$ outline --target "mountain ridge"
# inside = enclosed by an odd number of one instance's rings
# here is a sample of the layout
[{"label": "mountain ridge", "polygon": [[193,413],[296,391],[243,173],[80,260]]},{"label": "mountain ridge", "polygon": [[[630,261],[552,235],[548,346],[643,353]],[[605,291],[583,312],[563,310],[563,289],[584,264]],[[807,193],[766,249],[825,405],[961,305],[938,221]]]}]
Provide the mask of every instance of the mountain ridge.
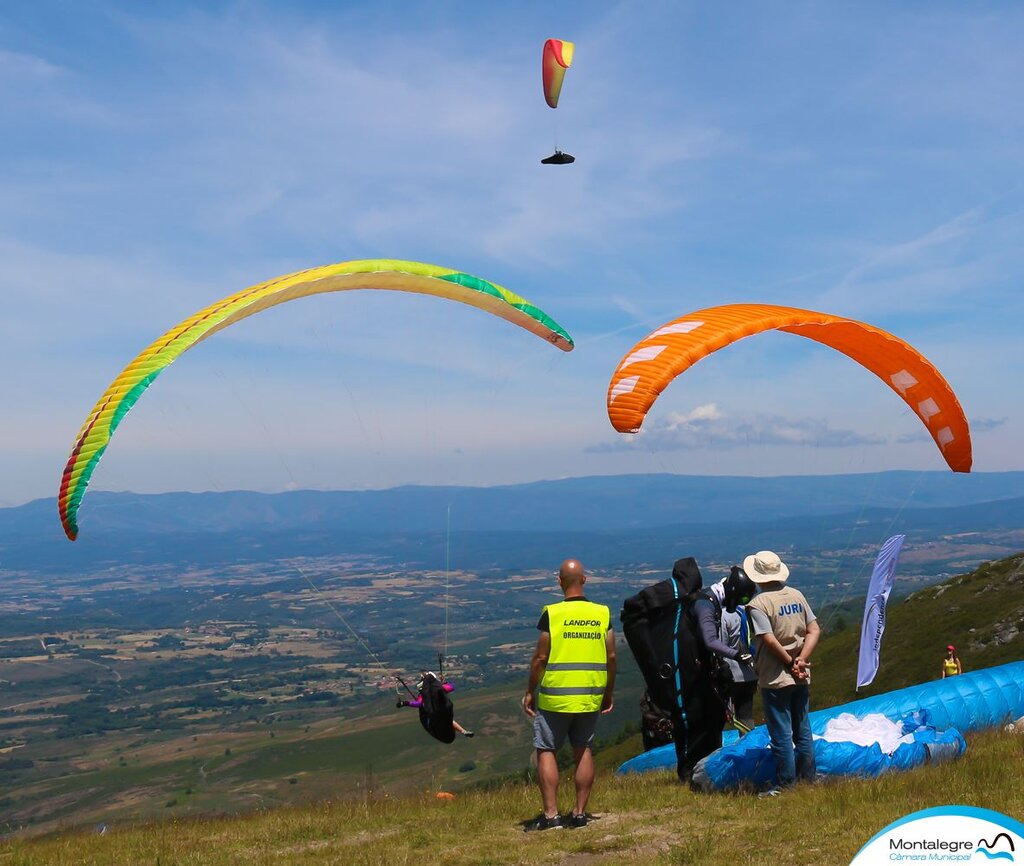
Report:
[{"label": "mountain ridge", "polygon": [[[688,523],[702,524],[762,518],[775,519],[813,514],[836,514],[862,507],[929,508],[1016,498],[1024,488],[1024,472],[967,474],[901,471],[821,476],[710,476],[650,474],[584,476],[487,487],[411,485],[375,490],[303,490],[268,493],[241,490],[144,494],[93,490],[85,499],[82,514],[82,536],[121,532],[219,532],[262,528],[370,531],[432,531],[444,527],[448,506],[462,530],[498,530],[510,527],[541,530],[598,530]],[[30,534],[59,537],[55,499],[47,498],[0,510],[0,538]]]}]

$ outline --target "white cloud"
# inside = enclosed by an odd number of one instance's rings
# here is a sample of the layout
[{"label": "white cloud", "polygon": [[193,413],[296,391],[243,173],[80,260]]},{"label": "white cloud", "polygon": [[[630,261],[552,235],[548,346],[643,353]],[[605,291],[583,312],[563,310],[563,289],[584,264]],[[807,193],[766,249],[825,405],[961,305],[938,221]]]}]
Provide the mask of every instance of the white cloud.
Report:
[{"label": "white cloud", "polygon": [[[986,433],[1001,427],[1007,422],[1008,418],[991,418],[983,417],[970,420],[969,425],[972,437],[978,434]],[[926,430],[918,430],[900,435],[897,439],[897,443],[902,444],[931,441],[932,437]]]},{"label": "white cloud", "polygon": [[717,404],[705,404],[683,413],[673,412],[660,419],[649,420],[637,434],[623,435],[615,441],[598,444],[587,449],[592,452],[624,451],[637,449],[655,451],[704,450],[728,450],[740,447],[763,446],[842,448],[884,444],[887,440],[881,436],[832,427],[826,420],[811,418],[789,419],[773,414],[762,414],[755,417],[741,418],[731,417],[720,410]]}]

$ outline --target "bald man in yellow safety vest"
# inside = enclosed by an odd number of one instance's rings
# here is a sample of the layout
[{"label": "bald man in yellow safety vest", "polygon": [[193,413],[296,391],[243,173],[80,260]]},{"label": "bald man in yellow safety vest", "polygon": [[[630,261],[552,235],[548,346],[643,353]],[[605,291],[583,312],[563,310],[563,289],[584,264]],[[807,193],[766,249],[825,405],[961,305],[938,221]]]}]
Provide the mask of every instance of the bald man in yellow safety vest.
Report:
[{"label": "bald man in yellow safety vest", "polygon": [[[565,600],[545,607],[537,627],[540,634],[530,666],[529,684],[521,702],[525,713],[533,719],[538,766],[538,778],[544,809],[537,818],[524,825],[527,830],[542,830],[585,826],[588,820],[586,809],[595,774],[591,748],[598,716],[612,711],[616,664],[615,643],[608,607],[588,601],[583,592],[587,574],[579,560],[568,559],[559,568],[559,581]],[[557,808],[558,768],[555,755],[568,737],[575,761],[575,804],[571,813],[562,819]]]}]

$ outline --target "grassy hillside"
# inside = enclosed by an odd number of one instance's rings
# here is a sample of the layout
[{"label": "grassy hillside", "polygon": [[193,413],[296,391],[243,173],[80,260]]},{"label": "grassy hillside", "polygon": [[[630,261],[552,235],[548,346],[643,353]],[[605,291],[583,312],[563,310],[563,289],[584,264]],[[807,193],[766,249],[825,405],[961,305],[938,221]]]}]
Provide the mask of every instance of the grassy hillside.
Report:
[{"label": "grassy hillside", "polygon": [[946,644],[955,644],[966,672],[1024,658],[1024,553],[1000,561],[984,564],[972,573],[955,577],[889,604],[880,667],[875,683],[857,693],[854,688],[860,632],[860,618],[847,617],[848,626],[836,632],[841,617],[823,613],[821,617],[827,636],[813,658],[812,704],[816,709],[938,678]]},{"label": "grassy hillside", "polygon": [[910,811],[951,802],[993,808],[1018,817],[1024,814],[1024,789],[1018,782],[1024,770],[1024,736],[991,732],[970,738],[967,758],[870,781],[850,779],[799,788],[775,800],[758,800],[748,796],[698,795],[678,785],[669,773],[627,778],[604,776],[599,782],[592,805],[601,818],[585,829],[523,834],[518,823],[536,813],[538,794],[530,785],[510,784],[494,790],[467,792],[446,803],[427,793],[398,799],[376,798],[288,808],[241,817],[169,822],[113,829],[104,834],[81,833],[31,841],[13,841],[0,848],[0,862],[22,866],[159,866],[195,866],[333,864],[407,864],[457,866],[552,863],[583,864],[720,864],[724,863],[845,864],[876,830]]},{"label": "grassy hillside", "polygon": [[[517,707],[518,684],[462,694],[458,713],[482,735],[444,748],[421,733],[410,710],[359,716],[292,732],[224,735],[179,747],[153,742],[154,753],[136,768],[99,753],[89,772],[30,791],[21,790],[9,776],[5,799],[30,803],[38,816],[33,831],[116,820],[108,834],[67,834],[43,840],[10,842],[0,853],[0,864],[97,863],[382,863],[387,862],[514,863],[571,856],[574,863],[604,862],[701,863],[732,856],[756,857],[765,822],[783,815],[777,804],[745,797],[697,796],[679,788],[669,774],[643,779],[611,779],[610,770],[641,749],[637,735],[603,747],[596,758],[604,776],[594,806],[607,815],[592,828],[556,839],[524,839],[515,824],[536,811],[535,789],[520,782],[489,788],[474,783],[498,776],[521,777],[529,752],[529,731]],[[989,806],[1018,816],[1024,814],[1024,739],[995,733],[972,737],[968,756],[961,762],[875,782],[845,781],[785,797],[802,819],[786,822],[795,862],[847,862],[853,851],[885,822],[912,809],[954,801]],[[968,671],[1024,657],[1024,553],[926,589],[891,604],[879,678],[862,696],[936,678],[945,644],[955,642]],[[820,612],[827,634],[815,659],[812,701],[815,708],[852,700],[859,625],[849,613]],[[639,684],[630,672],[618,692],[617,718],[601,725],[606,737],[636,718]],[[256,808],[261,811],[242,817],[201,820],[196,815]],[[440,788],[459,792],[455,803],[438,803],[432,795]],[[450,856],[438,847],[442,838],[452,842]],[[130,827],[126,820],[162,821]],[[850,820],[860,812],[878,817]],[[836,630],[843,616],[850,624]]]}]

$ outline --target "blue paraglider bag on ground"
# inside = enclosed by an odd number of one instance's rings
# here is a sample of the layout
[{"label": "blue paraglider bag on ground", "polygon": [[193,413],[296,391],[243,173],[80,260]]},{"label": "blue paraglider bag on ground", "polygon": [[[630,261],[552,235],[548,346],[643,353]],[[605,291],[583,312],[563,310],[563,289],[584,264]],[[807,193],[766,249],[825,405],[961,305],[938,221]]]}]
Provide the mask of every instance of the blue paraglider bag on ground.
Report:
[{"label": "blue paraglider bag on ground", "polygon": [[[869,714],[863,717],[846,714],[831,719],[822,734],[815,734],[814,747],[817,772],[822,775],[875,777],[891,770],[906,770],[929,762],[957,758],[966,751],[966,741],[954,727],[941,732],[929,724],[928,711],[916,711],[895,722],[880,714]],[[731,789],[746,784],[756,788],[769,787],[777,782],[767,730],[762,726],[741,739],[711,755],[699,764],[694,774],[694,785],[706,791]]]},{"label": "blue paraglider bag on ground", "polygon": [[[888,769],[906,769],[926,762],[957,758],[967,747],[960,732],[984,730],[1024,716],[1024,660],[944,679],[933,681],[865,698],[843,705],[811,712],[810,716],[819,773],[876,775]],[[721,790],[748,782],[756,786],[768,784],[775,773],[763,725],[739,740],[726,734],[724,748],[704,759],[701,777],[710,790]],[[887,748],[821,740],[831,722],[845,714],[860,720],[874,713],[900,725],[899,737],[910,739]],[[618,772],[629,773],[671,768],[676,763],[672,747],[664,747],[639,755],[623,764]]]}]

